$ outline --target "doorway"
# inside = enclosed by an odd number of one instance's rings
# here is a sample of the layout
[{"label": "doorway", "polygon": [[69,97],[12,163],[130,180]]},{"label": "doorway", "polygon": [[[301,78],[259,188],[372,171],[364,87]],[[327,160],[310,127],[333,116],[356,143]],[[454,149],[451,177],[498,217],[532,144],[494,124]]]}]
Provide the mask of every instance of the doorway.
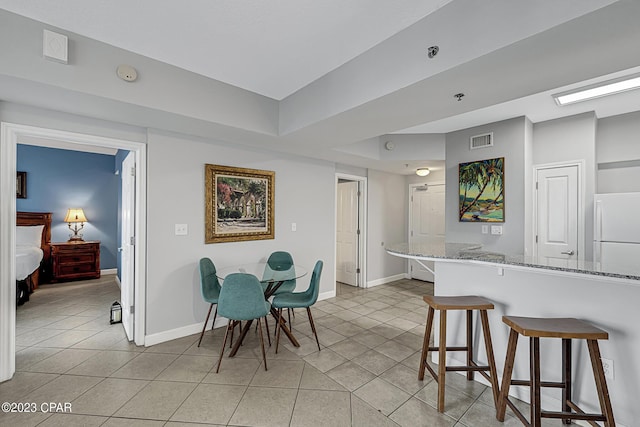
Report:
[{"label": "doorway", "polygon": [[534,256],[552,257],[556,259],[577,260],[584,260],[584,209],[582,199],[581,180],[582,162],[577,162],[559,164],[541,165],[534,167],[535,188],[534,228]]},{"label": "doorway", "polygon": [[[444,183],[433,183],[431,184],[411,184],[409,188],[410,194],[409,223],[409,234],[408,239],[410,244],[421,243],[434,243],[439,242],[444,243],[445,239],[445,187]],[[434,261],[421,261],[409,260],[410,278],[430,282],[434,282]]]},{"label": "doorway", "polygon": [[135,215],[130,218],[136,233],[132,242],[137,248],[133,255],[134,275],[129,284],[123,284],[122,289],[133,295],[133,301],[138,303],[134,312],[133,340],[138,345],[144,345],[145,331],[145,294],[146,279],[145,275],[146,239],[146,147],[144,143],[107,138],[97,136],[2,122],[1,126],[0,141],[0,226],[0,381],[10,379],[15,371],[15,318],[16,314],[15,299],[15,222],[16,200],[15,192],[16,172],[16,157],[17,145],[22,138],[38,138],[63,142],[77,146],[80,151],[82,146],[96,146],[127,150],[133,153],[136,163],[134,196]]},{"label": "doorway", "polygon": [[336,281],[353,287],[366,287],[365,270],[365,223],[366,215],[365,211],[366,203],[366,178],[336,173]]}]

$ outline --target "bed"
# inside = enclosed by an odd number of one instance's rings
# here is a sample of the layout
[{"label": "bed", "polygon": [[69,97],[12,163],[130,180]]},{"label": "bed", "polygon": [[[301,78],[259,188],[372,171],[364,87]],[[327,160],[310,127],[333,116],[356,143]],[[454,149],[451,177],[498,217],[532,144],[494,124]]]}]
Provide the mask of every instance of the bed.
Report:
[{"label": "bed", "polygon": [[51,213],[29,212],[17,212],[16,223],[16,263],[17,299],[19,304],[28,300],[28,295],[49,277],[51,233]]}]

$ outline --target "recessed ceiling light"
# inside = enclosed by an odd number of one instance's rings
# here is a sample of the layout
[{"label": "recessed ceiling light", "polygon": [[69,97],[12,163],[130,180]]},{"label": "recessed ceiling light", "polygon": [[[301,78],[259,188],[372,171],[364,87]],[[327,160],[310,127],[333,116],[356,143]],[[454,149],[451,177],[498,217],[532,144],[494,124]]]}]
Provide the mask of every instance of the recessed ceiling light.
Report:
[{"label": "recessed ceiling light", "polygon": [[560,106],[588,100],[640,88],[640,73],[628,76],[595,84],[553,95],[555,102]]}]

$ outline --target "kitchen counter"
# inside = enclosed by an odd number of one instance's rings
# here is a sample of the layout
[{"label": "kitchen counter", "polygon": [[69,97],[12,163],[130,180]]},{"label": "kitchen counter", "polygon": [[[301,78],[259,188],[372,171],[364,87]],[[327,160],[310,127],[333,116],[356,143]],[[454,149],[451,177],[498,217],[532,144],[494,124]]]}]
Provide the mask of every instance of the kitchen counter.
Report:
[{"label": "kitchen counter", "polygon": [[[604,269],[592,262],[530,257],[505,254],[484,250],[480,244],[448,243],[410,244],[405,243],[387,246],[386,250],[391,255],[414,260],[426,267],[428,263],[434,271],[434,295],[478,295],[493,301],[495,308],[488,313],[498,376],[501,378],[510,329],[502,322],[502,316],[509,315],[531,317],[571,317],[585,320],[608,332],[610,339],[599,341],[602,357],[611,361],[615,367],[607,382],[617,425],[630,427],[640,421],[640,407],[637,403],[637,397],[640,393],[640,366],[636,360],[640,350],[640,312],[637,305],[640,300],[640,269],[638,265]],[[576,377],[574,392],[578,405],[588,412],[599,411],[599,403],[593,383],[589,358],[583,343],[575,342],[574,369]],[[543,359],[542,374],[543,379],[557,378],[562,371],[559,340],[542,340],[540,344]],[[465,312],[448,312],[447,325],[448,346],[465,346]],[[514,372],[514,378],[529,378],[529,362],[525,345],[517,351]],[[553,390],[542,389],[542,406],[555,411],[561,408],[560,400]],[[528,390],[523,387],[511,387],[510,395],[529,402]],[[465,365],[464,355],[451,352],[446,355],[451,364]],[[475,348],[483,348],[477,317],[474,321],[475,336],[480,338]],[[439,316],[434,319],[434,340],[438,340]],[[478,351],[478,364],[487,364],[485,353]],[[476,380],[487,384],[482,377],[476,375]]]},{"label": "kitchen counter", "polygon": [[419,260],[442,260],[500,264],[507,266],[534,268],[564,272],[584,274],[640,281],[640,261],[634,265],[610,264],[604,269],[600,264],[589,261],[572,260],[548,257],[536,257],[520,255],[513,255],[481,250],[483,245],[470,243],[455,243],[433,242],[431,243],[403,243],[391,245],[386,248],[387,252],[392,255]]}]

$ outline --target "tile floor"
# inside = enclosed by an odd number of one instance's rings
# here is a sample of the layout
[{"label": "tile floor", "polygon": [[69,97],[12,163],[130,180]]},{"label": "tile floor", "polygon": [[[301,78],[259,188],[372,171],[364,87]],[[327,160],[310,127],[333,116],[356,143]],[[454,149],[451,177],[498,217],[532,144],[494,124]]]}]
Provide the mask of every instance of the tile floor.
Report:
[{"label": "tile floor", "polygon": [[251,332],[235,358],[224,357],[219,374],[213,369],[220,348],[223,330],[208,331],[201,346],[197,347],[198,334],[147,348],[137,347],[127,341],[121,325],[109,325],[109,307],[120,293],[111,275],[97,280],[42,286],[17,313],[16,374],[12,380],[0,384],[0,402],[35,402],[40,410],[42,402],[70,403],[72,413],[0,413],[0,424],[10,426],[176,426],[197,425],[270,426],[467,426],[520,425],[508,410],[505,424],[496,421],[490,389],[476,382],[467,382],[460,374],[447,374],[446,412],[440,415],[436,410],[436,384],[427,376],[423,382],[416,380],[426,312],[421,296],[433,292],[433,285],[425,282],[403,280],[365,290],[339,284],[337,297],[319,302],[312,308],[322,349],[318,351],[304,311],[300,309],[293,321],[294,333],[302,345],[297,349],[287,342],[275,356],[273,346],[267,353],[268,371],[263,370],[257,334]]}]

